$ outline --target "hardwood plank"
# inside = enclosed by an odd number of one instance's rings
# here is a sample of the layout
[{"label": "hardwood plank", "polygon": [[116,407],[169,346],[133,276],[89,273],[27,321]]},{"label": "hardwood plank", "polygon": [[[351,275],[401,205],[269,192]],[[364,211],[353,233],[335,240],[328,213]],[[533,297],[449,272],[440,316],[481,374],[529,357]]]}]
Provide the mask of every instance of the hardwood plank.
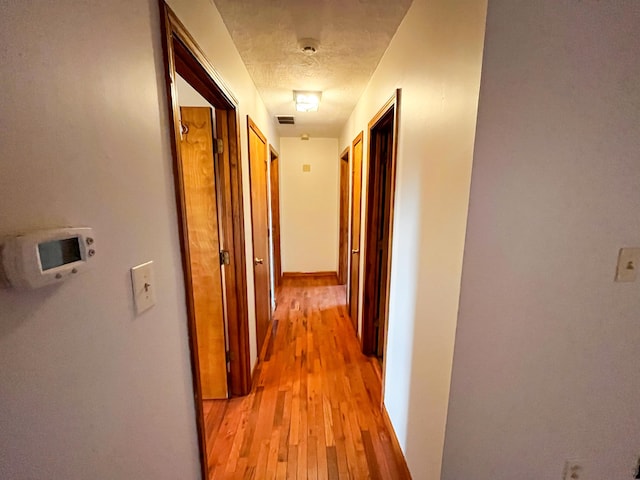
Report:
[{"label": "hardwood plank", "polygon": [[297,477],[297,469],[298,449],[297,445],[289,445],[288,450],[287,471],[287,480],[295,480]]},{"label": "hardwood plank", "polygon": [[335,446],[327,447],[328,472],[328,480],[337,480],[340,478],[338,464],[337,453]]},{"label": "hardwood plank", "polygon": [[376,459],[375,451],[373,445],[370,432],[365,430],[364,429],[361,433],[362,436],[364,449],[370,475],[372,480],[382,480],[383,477],[381,475],[379,465]]},{"label": "hardwood plank", "polygon": [[380,406],[380,378],[371,359],[363,355],[344,306],[345,286],[338,286],[335,278],[325,277],[282,278],[278,306],[273,316],[277,325],[261,358],[253,391],[246,397],[225,401],[221,404],[207,403],[203,405],[207,426],[210,479],[349,479],[358,480],[370,478],[391,479],[411,479],[404,459]]}]

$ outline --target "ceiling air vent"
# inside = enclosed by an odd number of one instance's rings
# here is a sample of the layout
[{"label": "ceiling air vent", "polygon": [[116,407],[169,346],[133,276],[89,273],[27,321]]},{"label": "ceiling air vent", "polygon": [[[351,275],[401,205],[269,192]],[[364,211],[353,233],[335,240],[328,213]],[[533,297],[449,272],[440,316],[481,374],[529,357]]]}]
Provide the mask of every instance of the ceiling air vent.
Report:
[{"label": "ceiling air vent", "polygon": [[279,124],[284,125],[294,125],[295,121],[294,116],[288,115],[276,115]]}]

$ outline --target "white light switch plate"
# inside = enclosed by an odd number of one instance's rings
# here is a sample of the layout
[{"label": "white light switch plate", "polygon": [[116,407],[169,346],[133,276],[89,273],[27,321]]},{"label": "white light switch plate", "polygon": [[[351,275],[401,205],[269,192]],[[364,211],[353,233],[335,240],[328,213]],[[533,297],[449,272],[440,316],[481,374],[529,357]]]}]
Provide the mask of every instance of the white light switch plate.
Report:
[{"label": "white light switch plate", "polygon": [[153,261],[148,262],[137,266],[131,269],[131,276],[136,312],[138,315],[155,305],[155,286],[153,270]]},{"label": "white light switch plate", "polygon": [[619,254],[615,282],[636,282],[638,271],[640,268],[640,248],[621,248]]}]

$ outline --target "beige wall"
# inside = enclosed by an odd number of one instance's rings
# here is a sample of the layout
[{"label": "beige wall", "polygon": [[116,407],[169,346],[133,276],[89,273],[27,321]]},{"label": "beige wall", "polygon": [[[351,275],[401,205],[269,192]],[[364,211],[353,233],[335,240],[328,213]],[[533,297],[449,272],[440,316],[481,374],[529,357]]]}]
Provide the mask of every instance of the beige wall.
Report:
[{"label": "beige wall", "polygon": [[213,109],[214,107],[181,76],[177,73],[176,78],[176,84],[177,88],[178,102],[181,107],[208,107]]},{"label": "beige wall", "polygon": [[[339,177],[338,140],[329,138],[312,138],[305,140],[284,137],[280,139],[281,151],[280,163],[281,185],[281,224],[283,267],[283,272],[324,272],[337,270],[338,242],[338,199]],[[311,172],[302,172],[305,164],[310,166]]]},{"label": "beige wall", "polygon": [[[39,478],[198,478],[199,468],[182,277],[169,143],[166,98],[162,76],[162,57],[156,1],[115,2],[3,2],[0,6],[2,53],[0,108],[3,118],[0,136],[0,235],[28,229],[68,225],[87,225],[95,228],[97,253],[92,269],[61,285],[33,291],[0,290],[0,478],[17,480]],[[149,259],[155,262],[157,305],[137,318],[134,313],[128,269]]]},{"label": "beige wall", "polygon": [[365,161],[368,147],[367,123],[398,87],[402,89],[391,282],[389,327],[385,366],[385,403],[415,479],[437,480],[440,475],[457,313],[478,97],[486,4],[485,0],[415,0],[341,135],[340,148],[346,147],[360,130],[365,130]]},{"label": "beige wall", "polygon": [[442,479],[560,479],[566,459],[583,459],[582,479],[635,479],[640,453],[638,350],[640,343],[640,283],[613,283],[619,247],[640,245],[640,6],[636,0],[574,2],[490,0],[470,203],[470,209]]},{"label": "beige wall", "polygon": [[[2,54],[0,104],[0,236],[28,229],[69,225],[87,225],[95,228],[97,253],[92,270],[59,286],[24,292],[0,289],[0,478],[18,480],[38,478],[191,479],[200,476],[172,166],[157,1],[151,0],[96,2],[61,1],[55,3],[29,1],[0,3]],[[272,143],[278,145],[273,126],[212,3],[203,1],[170,1],[240,101],[245,200],[248,215],[248,174],[246,154],[246,114],[250,114]],[[128,269],[149,260],[155,261],[157,306],[135,317]],[[253,327],[253,293],[249,289],[251,318]]]}]

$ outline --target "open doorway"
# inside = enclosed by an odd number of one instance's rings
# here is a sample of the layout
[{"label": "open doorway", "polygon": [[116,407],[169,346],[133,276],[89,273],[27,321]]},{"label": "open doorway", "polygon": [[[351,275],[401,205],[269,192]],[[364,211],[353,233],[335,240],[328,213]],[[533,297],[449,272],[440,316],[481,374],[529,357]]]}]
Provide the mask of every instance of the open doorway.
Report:
[{"label": "open doorway", "polygon": [[[183,267],[194,398],[203,478],[208,478],[208,467],[204,405],[205,398],[211,396],[207,384],[209,375],[214,378],[218,389],[212,396],[235,396],[248,394],[251,387],[249,348],[245,238],[243,219],[242,176],[239,148],[237,101],[221,80],[189,33],[166,4],[161,3],[161,22],[170,123],[169,135],[171,140],[180,244]],[[183,82],[205,101],[204,105],[192,106],[181,105],[177,83]],[[200,348],[213,342],[218,348],[212,358]]]},{"label": "open doorway", "polygon": [[369,124],[369,141],[367,199],[364,262],[363,322],[362,339],[363,353],[377,357],[382,364],[384,357],[388,318],[389,292],[395,181],[398,121],[398,112],[400,96],[400,89],[395,94],[374,117]]}]

